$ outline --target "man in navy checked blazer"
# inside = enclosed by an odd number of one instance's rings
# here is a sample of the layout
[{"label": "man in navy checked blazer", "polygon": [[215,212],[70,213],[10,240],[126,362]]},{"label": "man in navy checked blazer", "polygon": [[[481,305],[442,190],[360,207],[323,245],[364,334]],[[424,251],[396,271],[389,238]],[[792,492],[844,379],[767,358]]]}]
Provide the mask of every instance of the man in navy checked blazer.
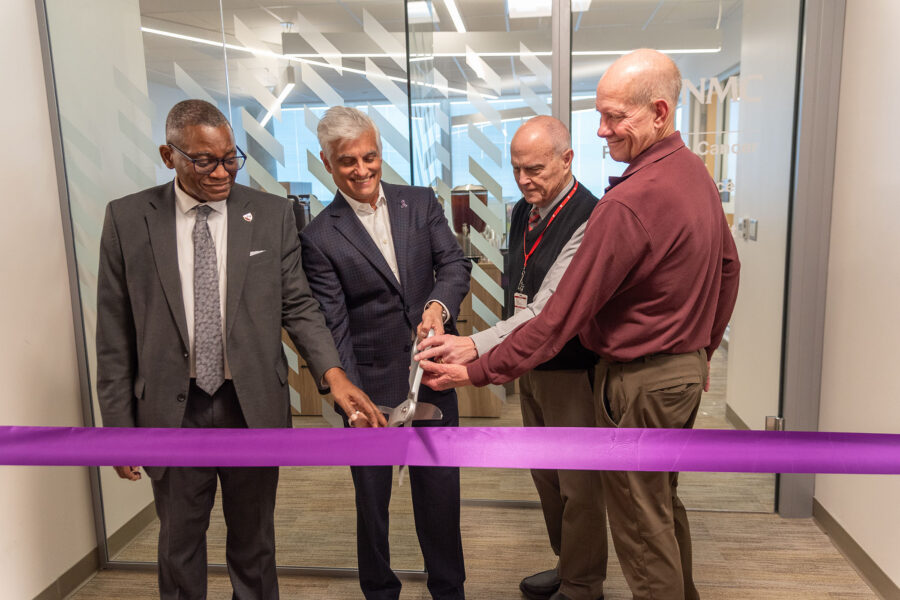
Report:
[{"label": "man in navy checked blazer", "polygon": [[[360,386],[376,404],[393,407],[404,401],[409,390],[409,366],[414,338],[433,328],[437,334],[456,333],[454,322],[469,285],[470,266],[454,237],[431,189],[381,183],[382,160],[379,130],[367,115],[353,108],[334,107],[327,111],[317,128],[323,162],[339,190],[331,204],[301,233],[302,260],[311,288],[321,307],[338,349],[342,365],[352,382]],[[434,599],[458,600],[464,598],[465,575],[459,523],[459,468],[410,467],[409,472],[416,529],[428,576],[428,588]],[[356,491],[358,561],[361,587],[366,600],[397,600],[402,585],[390,567],[388,532],[392,466],[378,467],[350,467]],[[458,426],[457,396],[454,391],[438,392],[421,387],[419,400],[436,404],[444,415],[440,421],[415,422],[415,426]],[[346,422],[367,418],[359,412],[347,415],[338,409]]]}]

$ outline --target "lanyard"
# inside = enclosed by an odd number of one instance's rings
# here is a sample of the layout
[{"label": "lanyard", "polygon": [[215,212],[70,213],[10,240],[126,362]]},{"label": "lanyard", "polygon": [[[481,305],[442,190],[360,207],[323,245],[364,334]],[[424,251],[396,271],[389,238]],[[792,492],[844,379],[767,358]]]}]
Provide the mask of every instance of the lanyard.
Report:
[{"label": "lanyard", "polygon": [[572,197],[578,188],[579,184],[576,180],[571,191],[568,194],[558,205],[550,217],[537,239],[532,246],[530,251],[526,251],[526,238],[528,231],[527,225],[523,233],[523,248],[524,262],[522,272],[517,289],[518,292],[524,292],[524,279],[528,261],[530,257],[535,251],[541,243],[543,236],[554,220],[557,215]]}]

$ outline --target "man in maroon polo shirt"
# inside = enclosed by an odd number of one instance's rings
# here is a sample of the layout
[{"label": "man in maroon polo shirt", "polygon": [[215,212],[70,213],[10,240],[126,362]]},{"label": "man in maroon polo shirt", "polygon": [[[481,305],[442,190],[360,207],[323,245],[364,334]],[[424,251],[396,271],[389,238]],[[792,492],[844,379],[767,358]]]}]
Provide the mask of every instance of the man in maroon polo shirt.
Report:
[{"label": "man in maroon polo shirt", "polygon": [[[612,158],[630,164],[621,177],[611,177],[609,187],[588,221],[585,237],[557,289],[539,315],[510,334],[503,343],[467,366],[438,364],[425,360],[437,353],[427,349],[419,355],[427,372],[425,383],[437,389],[469,384],[504,383],[555,355],[576,333],[585,347],[602,357],[596,367],[594,391],[599,427],[691,428],[708,378],[708,361],[720,342],[736,301],[739,267],[736,249],[723,213],[716,187],[701,160],[686,148],[674,126],[674,114],[681,88],[681,76],[674,62],[659,52],[642,48],[620,58],[607,71],[598,84],[596,107],[602,120],[597,134],[607,141]],[[613,541],[634,599],[687,600],[699,598],[692,576],[690,531],[684,507],[677,495],[677,472],[603,472],[603,484]]]}]

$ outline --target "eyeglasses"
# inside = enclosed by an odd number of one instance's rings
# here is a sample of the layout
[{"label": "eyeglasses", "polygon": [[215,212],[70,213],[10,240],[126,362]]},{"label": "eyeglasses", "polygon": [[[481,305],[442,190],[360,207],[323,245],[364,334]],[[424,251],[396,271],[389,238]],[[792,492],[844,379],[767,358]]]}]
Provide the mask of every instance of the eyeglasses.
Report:
[{"label": "eyeglasses", "polygon": [[196,173],[204,175],[209,174],[215,171],[221,162],[224,169],[230,173],[234,173],[242,168],[246,160],[246,155],[239,147],[234,146],[239,154],[235,156],[220,159],[204,156],[197,158],[192,157],[173,144],[169,143],[168,146],[178,152],[193,164]]}]

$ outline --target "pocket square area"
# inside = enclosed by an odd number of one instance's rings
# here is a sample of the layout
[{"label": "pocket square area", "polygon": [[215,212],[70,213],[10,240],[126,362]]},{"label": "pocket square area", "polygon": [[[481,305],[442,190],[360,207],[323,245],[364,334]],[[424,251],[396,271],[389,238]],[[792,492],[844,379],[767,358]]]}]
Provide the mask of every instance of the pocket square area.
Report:
[{"label": "pocket square area", "polygon": [[252,257],[259,254],[263,253],[267,250],[252,250],[251,252],[250,250],[249,256]]}]

